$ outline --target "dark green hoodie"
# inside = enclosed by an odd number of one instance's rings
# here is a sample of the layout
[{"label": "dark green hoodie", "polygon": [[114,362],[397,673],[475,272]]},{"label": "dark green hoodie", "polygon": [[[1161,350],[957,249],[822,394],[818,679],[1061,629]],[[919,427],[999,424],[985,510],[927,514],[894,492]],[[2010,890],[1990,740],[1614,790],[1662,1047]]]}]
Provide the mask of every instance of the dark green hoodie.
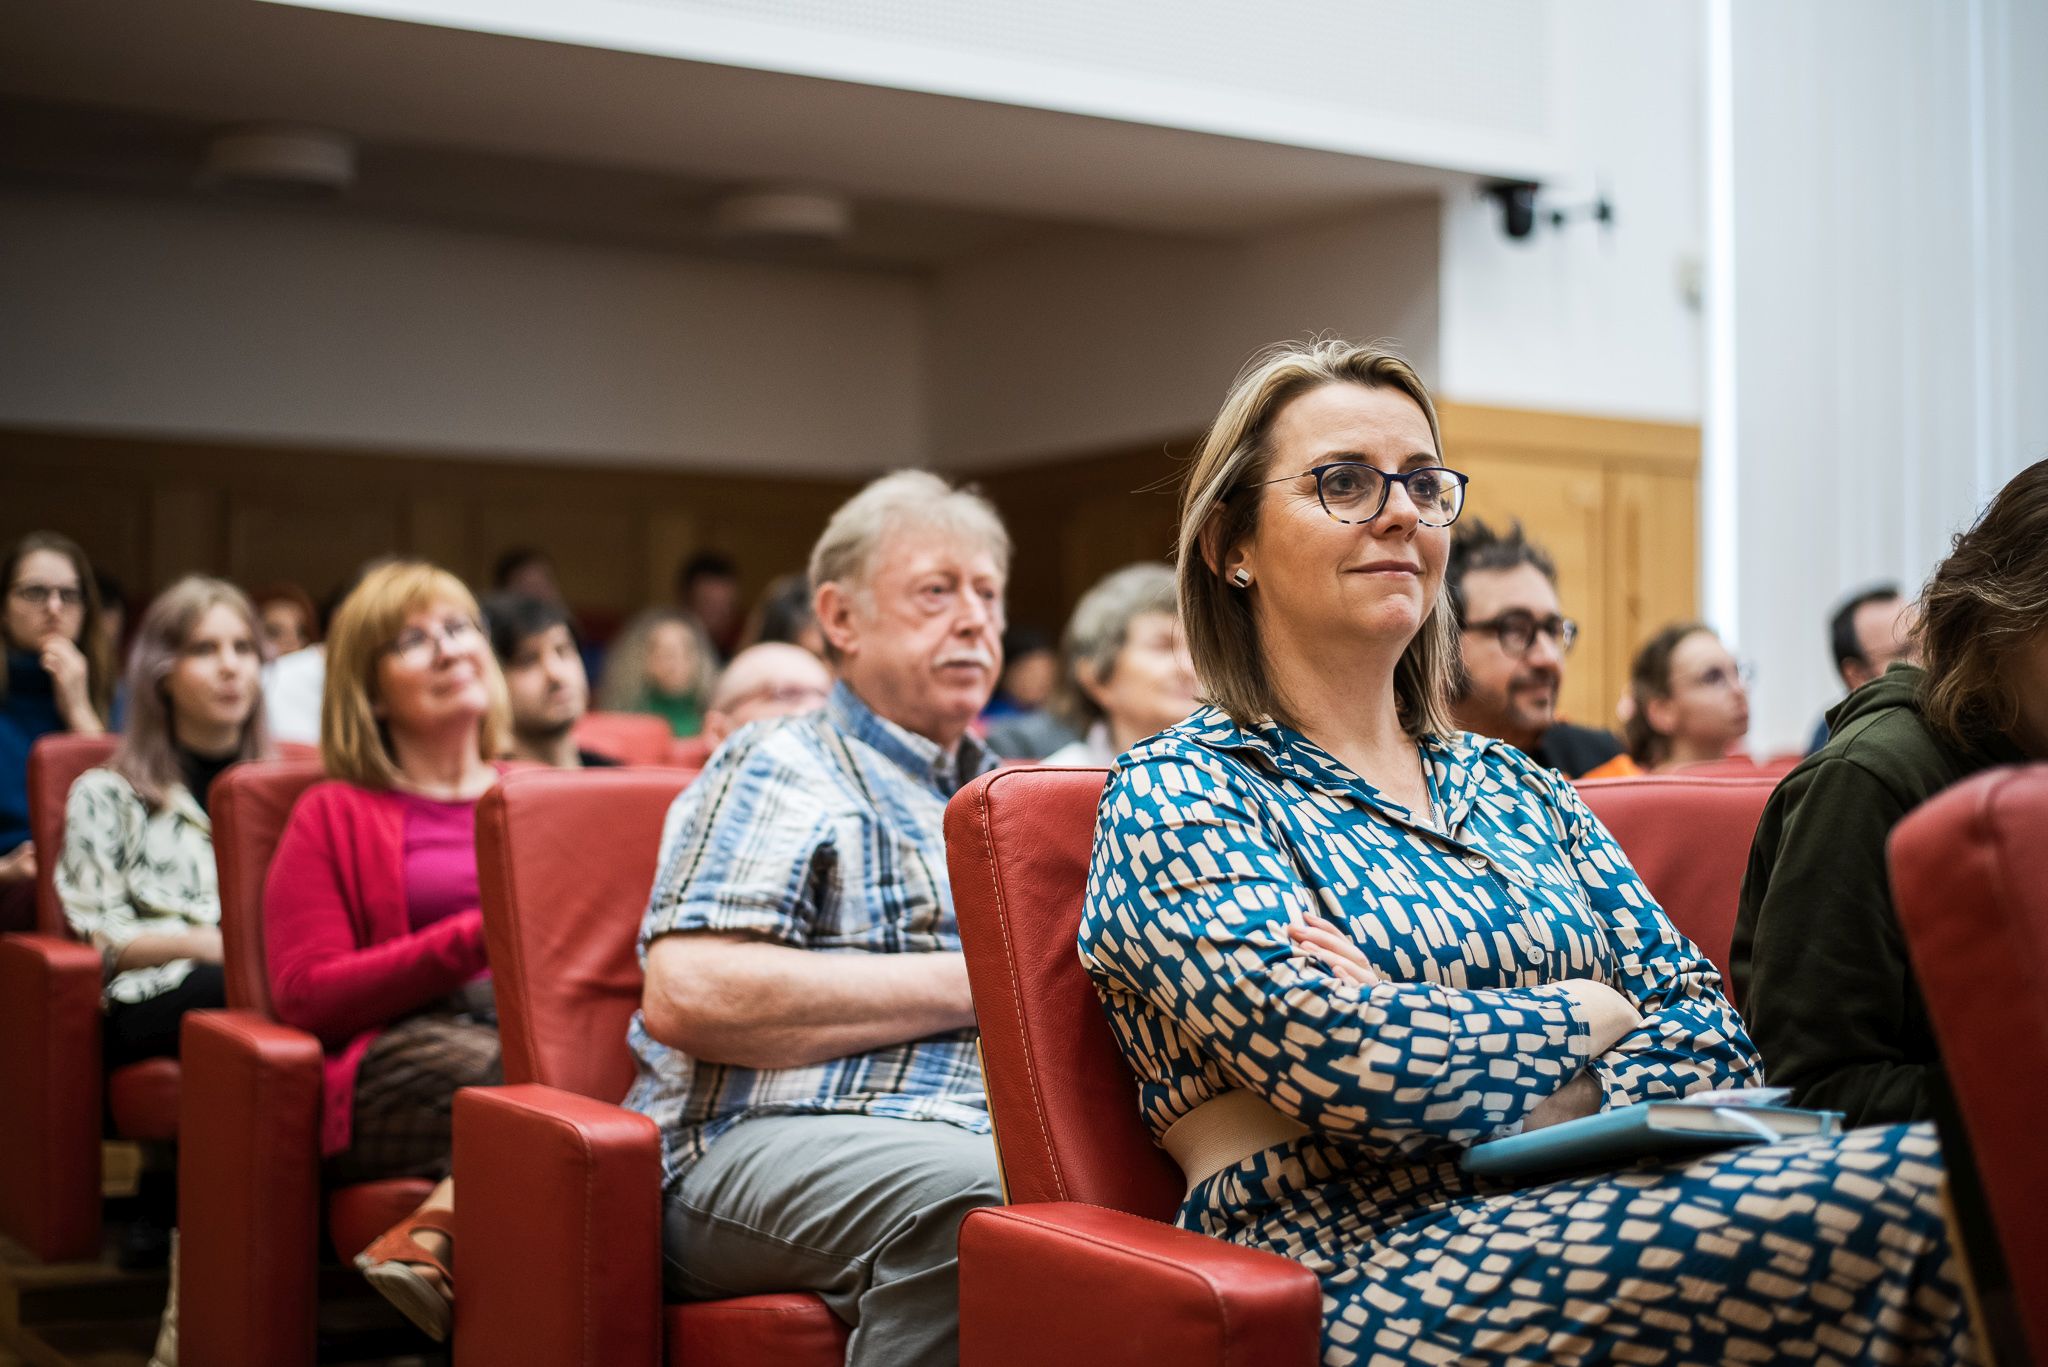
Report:
[{"label": "dark green hoodie", "polygon": [[1789,774],[1769,799],[1756,833],[1741,894],[1730,969],[1742,1013],[1763,1059],[1769,1083],[1792,1087],[1794,1104],[1843,1111],[1850,1126],[1928,1119],[1934,1115],[1933,1077],[1939,1059],[1892,905],[1885,853],[1888,834],[1906,814],[1951,785],[1983,769],[2024,758],[2003,735],[1960,747],[1930,729],[1917,698],[1926,673],[1913,665],[1896,664],[1829,712],[1830,741]]}]

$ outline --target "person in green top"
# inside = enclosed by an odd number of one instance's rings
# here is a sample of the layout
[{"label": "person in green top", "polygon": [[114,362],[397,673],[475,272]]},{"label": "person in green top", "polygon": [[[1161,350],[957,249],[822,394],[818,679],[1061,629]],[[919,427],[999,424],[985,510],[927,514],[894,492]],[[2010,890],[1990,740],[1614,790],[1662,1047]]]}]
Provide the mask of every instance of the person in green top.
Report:
[{"label": "person in green top", "polygon": [[1897,662],[1828,713],[1829,742],[1788,775],[1769,800],[1757,829],[1742,890],[1730,966],[1742,1012],[1772,1083],[1792,1087],[1795,1104],[1842,1111],[1851,1127],[1934,1118],[1942,1105],[1937,1047],[1913,975],[1890,893],[1885,845],[1892,828],[1913,809],[1959,781],[1993,765],[2048,758],[2048,460],[2018,474],[1955,544],[1922,593],[1917,631],[1925,668]]},{"label": "person in green top", "polygon": [[689,616],[672,609],[652,609],[629,624],[607,659],[599,700],[602,710],[647,713],[664,717],[676,738],[693,737],[703,730],[704,707],[718,676],[716,657],[701,628]]}]

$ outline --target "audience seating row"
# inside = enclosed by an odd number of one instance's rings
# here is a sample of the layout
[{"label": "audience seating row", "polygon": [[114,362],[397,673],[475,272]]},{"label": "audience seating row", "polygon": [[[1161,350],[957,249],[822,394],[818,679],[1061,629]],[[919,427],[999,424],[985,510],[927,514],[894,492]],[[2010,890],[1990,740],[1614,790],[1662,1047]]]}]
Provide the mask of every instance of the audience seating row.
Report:
[{"label": "audience seating row", "polygon": [[[464,1091],[456,1103],[456,1170],[463,1180],[456,1362],[839,1364],[847,1332],[815,1296],[796,1294],[667,1307],[660,1296],[659,1141],[651,1122],[618,1106],[633,1075],[624,1032],[641,990],[634,942],[666,810],[691,771],[643,767],[573,775],[541,769],[511,773],[478,808],[478,861],[508,1086]],[[1102,770],[1013,767],[981,778],[956,797],[947,815],[948,860],[982,1029],[982,1049],[1009,1205],[972,1214],[961,1231],[962,1357],[975,1367],[1030,1363],[1312,1364],[1317,1358],[1321,1301],[1314,1276],[1293,1262],[1172,1228],[1182,1180],[1131,1106],[1132,1082],[1073,949]],[[263,965],[261,902],[267,864],[296,796],[320,774],[304,759],[230,769],[213,792],[231,1009],[187,1019],[181,1104],[182,1340],[192,1360],[225,1365],[312,1361],[321,1231],[337,1257],[352,1254],[426,1195],[424,1181],[328,1188],[320,1178],[320,1042],[274,1020]],[[2048,1123],[2048,1103],[2013,1070],[2048,1068],[2048,864],[2032,834],[2048,824],[2048,769],[1990,774],[1941,798],[1903,825],[1892,847],[1900,910],[1995,1211],[2038,1210],[2048,1194],[2032,1140]],[[42,992],[50,1004],[16,1049],[17,1005],[0,1040],[0,1088],[40,1087],[65,1124],[0,1125],[0,1217],[42,1257],[97,1228],[97,955],[47,935],[0,943],[0,998],[15,1005]],[[1717,963],[1725,963],[1750,836],[1775,779],[1754,775],[1608,779],[1579,785],[1674,920]],[[2048,1239],[2039,1221],[1995,1219],[2018,1287],[2048,1287]],[[11,1171],[23,1157],[70,1176],[71,1208],[25,1207]],[[2031,1334],[2048,1343],[2048,1294],[2023,1304]],[[61,1068],[66,1058],[91,1060],[89,1098]],[[90,1151],[90,1200],[79,1203],[78,1153]]]}]

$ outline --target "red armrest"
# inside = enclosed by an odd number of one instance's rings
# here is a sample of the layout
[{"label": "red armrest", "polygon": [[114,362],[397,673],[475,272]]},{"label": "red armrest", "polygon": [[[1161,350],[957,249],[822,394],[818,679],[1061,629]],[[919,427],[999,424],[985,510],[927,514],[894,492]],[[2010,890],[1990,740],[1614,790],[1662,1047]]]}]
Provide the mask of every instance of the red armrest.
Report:
[{"label": "red armrest", "polygon": [[658,1128],[642,1114],[540,1084],[465,1089],[456,1097],[454,1121],[460,1290],[454,1339],[456,1367],[531,1361],[563,1367],[654,1367],[661,1359],[661,1182]]},{"label": "red armrest", "polygon": [[100,1162],[102,1133],[101,955],[88,945],[46,935],[23,934],[0,937],[0,1229],[45,1262],[96,1258],[101,1236]]},{"label": "red armrest", "polygon": [[180,1121],[180,1356],[214,1367],[254,1367],[311,1362],[314,1358],[321,1160],[322,1052],[316,1037],[245,1011],[201,1011],[185,1015],[181,1038],[183,1081]]},{"label": "red armrest", "polygon": [[961,1356],[978,1367],[1143,1367],[1312,1367],[1320,1361],[1321,1293],[1316,1275],[1296,1262],[1118,1211],[1069,1201],[975,1210],[964,1219],[960,1239]]}]

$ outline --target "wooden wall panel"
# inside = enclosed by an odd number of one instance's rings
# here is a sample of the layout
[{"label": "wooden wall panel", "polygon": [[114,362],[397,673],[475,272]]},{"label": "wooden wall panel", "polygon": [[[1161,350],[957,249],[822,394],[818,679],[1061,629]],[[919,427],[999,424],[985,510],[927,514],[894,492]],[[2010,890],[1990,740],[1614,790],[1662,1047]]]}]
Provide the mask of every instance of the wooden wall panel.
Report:
[{"label": "wooden wall panel", "polygon": [[1498,531],[1517,521],[1550,552],[1558,571],[1558,592],[1566,614],[1581,623],[1581,636],[1566,667],[1559,711],[1570,718],[1604,724],[1612,706],[1601,701],[1603,668],[1583,668],[1589,662],[1604,666],[1608,640],[1614,633],[1604,611],[1612,566],[1603,549],[1603,525],[1606,520],[1605,472],[1597,462],[1566,459],[1539,462],[1512,451],[1495,448],[1483,454],[1471,448],[1458,451],[1451,465],[1471,477],[1464,517],[1483,520]]},{"label": "wooden wall panel", "polygon": [[1560,711],[1582,724],[1611,727],[1633,651],[1657,627],[1697,613],[1699,431],[1692,426],[1447,404],[1440,410],[1448,463],[1474,476],[1468,514],[1503,523],[1516,518],[1557,560],[1563,610],[1582,624],[1582,638],[1568,663]]},{"label": "wooden wall panel", "polygon": [[856,480],[794,479],[459,459],[423,453],[382,454],[0,429],[0,544],[39,526],[65,531],[143,597],[192,570],[221,574],[247,585],[290,579],[321,597],[372,556],[395,553],[425,556],[482,585],[499,555],[517,545],[537,545],[553,555],[570,601],[601,622],[616,622],[668,593],[679,559],[699,549],[720,550],[735,559],[749,597],[776,575],[800,568],[829,513],[859,485]]},{"label": "wooden wall panel", "polygon": [[[365,562],[399,548],[419,552],[407,536],[402,499],[391,495],[311,500],[288,489],[265,489],[247,495],[230,489],[227,494],[227,577],[252,588],[280,580],[299,582],[317,595],[346,580]],[[155,577],[158,584],[185,568],[204,562],[195,544],[183,555],[165,558]]]},{"label": "wooden wall panel", "polygon": [[[370,555],[396,551],[427,556],[480,583],[504,549],[528,543],[551,551],[571,600],[595,618],[614,622],[667,595],[677,563],[696,550],[717,549],[736,559],[749,600],[775,575],[801,568],[828,515],[860,482],[462,460],[427,454],[371,454],[0,430],[0,539],[43,525],[70,532],[141,594],[192,568],[228,574],[244,583],[291,578],[321,595]],[[1692,427],[1446,404],[1441,409],[1448,463],[1474,476],[1471,515],[1501,522],[1518,518],[1557,558],[1565,607],[1587,631],[1567,670],[1566,710],[1588,724],[1607,724],[1634,646],[1660,624],[1697,613],[1699,431]],[[1016,544],[1009,616],[1057,634],[1078,597],[1105,573],[1135,560],[1171,557],[1179,479],[1193,438],[1073,456],[975,477],[1003,514]]]},{"label": "wooden wall panel", "polygon": [[1169,561],[1173,554],[1179,478],[1190,441],[1121,449],[979,476],[976,482],[1002,512],[1016,547],[1009,607],[1010,621],[1058,634],[1079,597],[1106,573],[1139,560]]},{"label": "wooden wall panel", "polygon": [[134,590],[152,581],[150,552],[151,536],[150,503],[147,488],[113,479],[103,481],[81,476],[61,467],[33,466],[12,460],[0,444],[0,546],[9,546],[28,531],[43,529],[59,531],[79,542],[92,557]]}]

